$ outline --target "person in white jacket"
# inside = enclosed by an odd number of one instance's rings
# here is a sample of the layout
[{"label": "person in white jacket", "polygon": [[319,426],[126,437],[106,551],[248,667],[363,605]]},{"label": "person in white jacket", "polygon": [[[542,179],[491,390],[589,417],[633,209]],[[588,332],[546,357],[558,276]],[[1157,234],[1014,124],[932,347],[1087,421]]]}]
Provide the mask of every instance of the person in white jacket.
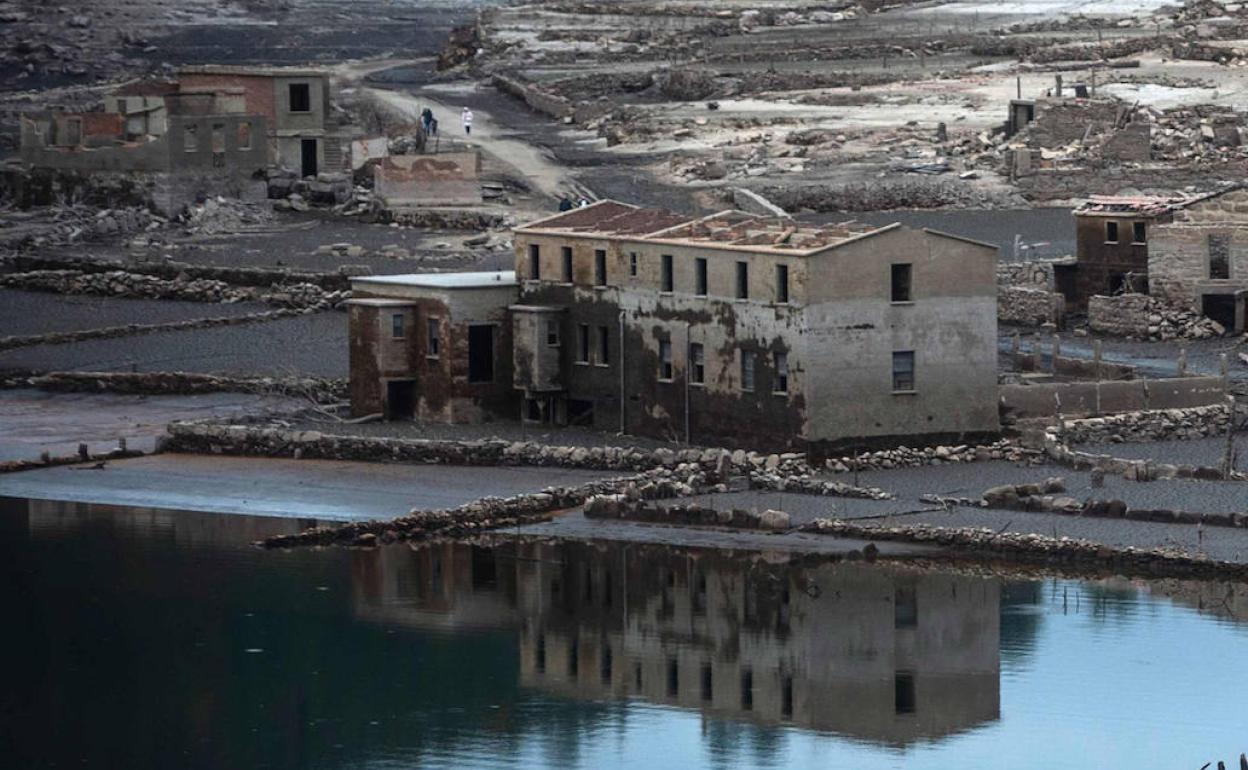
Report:
[{"label": "person in white jacket", "polygon": [[466,106],[462,109],[461,119],[464,129],[466,135],[470,135],[473,121],[473,112]]}]

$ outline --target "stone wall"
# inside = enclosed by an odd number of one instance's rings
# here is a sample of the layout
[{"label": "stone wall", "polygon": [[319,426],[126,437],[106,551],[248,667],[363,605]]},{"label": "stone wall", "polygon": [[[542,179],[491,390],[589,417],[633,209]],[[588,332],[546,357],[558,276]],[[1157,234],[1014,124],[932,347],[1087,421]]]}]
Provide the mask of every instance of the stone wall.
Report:
[{"label": "stone wall", "polygon": [[184,276],[190,279],[205,279],[223,282],[236,286],[269,287],[275,284],[302,283],[314,284],[328,291],[341,291],[349,289],[349,276],[363,273],[367,268],[354,267],[348,270],[345,266],[334,272],[319,272],[257,267],[201,265],[169,260],[148,262],[66,257],[43,257],[35,255],[14,254],[0,259],[0,268],[5,272],[27,272],[39,270],[74,270],[86,273],[99,273],[121,271],[155,276],[169,280]]},{"label": "stone wall", "polygon": [[66,294],[79,294],[226,303],[258,301],[284,307],[326,309],[336,306],[350,297],[350,292],[326,292],[314,284],[294,284],[271,287],[268,291],[252,287],[235,287],[221,281],[206,279],[191,279],[185,276],[169,279],[125,271],[91,273],[75,270],[38,270],[22,273],[0,274],[0,287]]},{"label": "stone wall", "polygon": [[34,335],[0,337],[0,350],[46,344],[60,344],[90,339],[104,339],[166,331],[220,327],[262,322],[313,312],[309,309],[283,309],[274,311],[235,316],[205,318],[156,324],[134,324],[66,332],[57,332]]},{"label": "stone wall", "polygon": [[1196,439],[1225,434],[1230,415],[1226,402],[1200,407],[1134,412],[1104,417],[1063,420],[1060,436],[1070,444],[1116,442],[1129,442]]},{"label": "stone wall", "polygon": [[574,105],[565,98],[545,91],[539,86],[516,77],[502,74],[494,74],[490,83],[496,88],[525,102],[530,108],[558,120],[573,116],[575,110]]},{"label": "stone wall", "polygon": [[[1180,306],[1198,310],[1202,292],[1212,287],[1224,291],[1237,288],[1248,288],[1248,189],[1233,189],[1221,194],[1176,210],[1171,223],[1154,228],[1150,238],[1148,266],[1151,293]],[[1213,278],[1210,256],[1216,248],[1222,248],[1226,257],[1227,278]]]},{"label": "stone wall", "polygon": [[162,394],[189,394],[215,392],[249,392],[271,394],[294,394],[310,397],[321,403],[341,402],[346,396],[346,381],[317,378],[239,378],[183,372],[74,372],[26,373],[0,380],[5,387],[32,387],[44,390],[62,392],[101,392],[157,395]]},{"label": "stone wall", "polygon": [[1123,294],[1114,296],[1091,296],[1088,302],[1088,326],[1091,331],[1110,335],[1141,339],[1171,340],[1176,339],[1205,339],[1225,334],[1226,330],[1222,325],[1184,307],[1179,307],[1152,296],[1143,294]]},{"label": "stone wall", "polygon": [[1065,299],[1060,293],[1021,286],[1001,286],[998,290],[998,320],[1002,323],[1028,326],[1061,325],[1065,314]]},{"label": "stone wall", "polygon": [[1071,260],[1031,260],[1012,262],[999,261],[997,265],[997,280],[999,288],[1012,287],[1021,287],[1052,292],[1056,291],[1055,264],[1071,264]]},{"label": "stone wall", "polygon": [[241,425],[171,423],[166,448],[173,451],[369,461],[412,462],[480,466],[525,465],[637,471],[685,465],[716,469],[719,474],[743,474],[764,469],[792,475],[808,472],[803,455],[792,453],[782,455],[717,449],[646,449],[609,446],[587,447],[554,446],[535,442],[513,442],[497,439],[471,441],[419,439],[395,439],[329,435],[316,431],[297,431]]}]

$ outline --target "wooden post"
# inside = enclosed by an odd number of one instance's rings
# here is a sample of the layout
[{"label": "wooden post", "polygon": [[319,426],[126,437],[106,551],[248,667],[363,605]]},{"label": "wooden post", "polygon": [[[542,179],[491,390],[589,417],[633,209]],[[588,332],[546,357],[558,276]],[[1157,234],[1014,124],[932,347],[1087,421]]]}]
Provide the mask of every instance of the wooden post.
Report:
[{"label": "wooden post", "polygon": [[1187,345],[1180,346],[1179,356],[1177,364],[1177,369],[1178,377],[1185,377],[1187,374],[1187,362],[1188,356]]},{"label": "wooden post", "polygon": [[1102,369],[1102,364],[1103,344],[1101,339],[1095,339],[1093,345],[1093,352],[1094,374],[1098,380],[1105,379]]},{"label": "wooden post", "polygon": [[1236,403],[1234,395],[1228,394],[1227,399],[1229,411],[1226,435],[1226,441],[1222,465],[1223,479],[1229,479],[1234,469],[1234,434],[1236,410]]},{"label": "wooden post", "polygon": [[1014,332],[1011,338],[1011,361],[1016,366],[1020,365],[1018,359],[1020,351],[1020,336],[1018,332]]},{"label": "wooden post", "polygon": [[1021,75],[1016,78],[1016,90],[1017,98],[1021,100]]},{"label": "wooden post", "polygon": [[1055,96],[1060,98],[1062,96],[1063,88],[1063,77],[1060,73],[1055,75]]},{"label": "wooden post", "polygon": [[1052,351],[1051,370],[1055,375],[1058,370],[1058,360],[1061,353],[1060,336],[1056,334],[1052,336]]}]

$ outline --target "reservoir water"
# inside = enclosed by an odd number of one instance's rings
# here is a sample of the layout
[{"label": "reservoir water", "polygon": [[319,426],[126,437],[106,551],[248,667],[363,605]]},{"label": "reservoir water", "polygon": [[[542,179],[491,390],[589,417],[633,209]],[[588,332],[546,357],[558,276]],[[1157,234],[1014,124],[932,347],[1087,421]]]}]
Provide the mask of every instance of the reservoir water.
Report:
[{"label": "reservoir water", "polygon": [[1232,767],[1248,746],[1248,722],[1240,702],[1248,688],[1248,590],[1241,584],[1003,578],[973,569],[940,571],[748,552],[731,553],[623,544],[516,541],[266,552],[249,543],[310,522],[0,498],[0,600],[7,616],[0,642],[7,673],[0,691],[0,766],[17,768],[772,768],[1197,768],[1220,759]]}]

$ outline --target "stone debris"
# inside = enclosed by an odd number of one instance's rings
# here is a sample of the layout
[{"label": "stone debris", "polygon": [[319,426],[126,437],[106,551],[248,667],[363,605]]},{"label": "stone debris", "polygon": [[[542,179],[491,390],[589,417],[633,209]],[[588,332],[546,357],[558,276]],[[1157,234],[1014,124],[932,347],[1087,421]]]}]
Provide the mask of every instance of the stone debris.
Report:
[{"label": "stone debris", "polygon": [[90,273],[77,270],[37,270],[28,272],[0,275],[0,286],[9,288],[70,294],[83,294],[222,303],[258,301],[290,308],[328,309],[339,306],[350,297],[350,291],[327,291],[312,283],[275,284],[267,288],[235,286],[221,281],[181,276],[171,279],[127,271],[112,271],[100,273]]},{"label": "stone debris", "polygon": [[914,448],[903,446],[892,449],[831,458],[825,461],[825,468],[835,473],[844,473],[856,470],[860,471],[995,460],[1005,460],[1013,462],[1042,460],[1042,450],[1028,448],[1011,439],[1003,439],[988,445],[944,445]]},{"label": "stone debris", "polygon": [[1122,519],[1157,523],[1201,525],[1240,528],[1248,527],[1248,514],[1232,513],[1197,513],[1164,509],[1133,508],[1119,499],[1103,500],[1093,498],[1083,501],[1059,493],[1066,491],[1062,479],[1054,478],[1040,484],[1030,483],[992,487],[983,493],[981,504],[986,507],[1015,510],[1026,512],[1057,514],[1087,517]]},{"label": "stone debris", "polygon": [[91,339],[105,339],[167,331],[174,331],[231,326],[270,321],[315,311],[314,307],[303,309],[286,309],[235,316],[204,318],[154,324],[134,324],[66,332],[58,332],[34,335],[0,337],[0,350],[48,344],[61,344]]},{"label": "stone debris", "polygon": [[75,392],[137,394],[190,394],[216,392],[240,392],[279,395],[294,395],[307,397],[318,403],[340,403],[348,396],[347,380],[306,377],[236,377],[180,372],[106,372],[64,371],[18,377],[4,383],[6,387],[31,387],[52,392]]},{"label": "stone debris", "polygon": [[1226,329],[1218,322],[1203,316],[1188,308],[1170,304],[1159,298],[1144,294],[1133,293],[1113,296],[1092,296],[1088,304],[1088,329],[1094,332],[1137,339],[1166,341],[1180,339],[1207,339],[1226,335]]}]

